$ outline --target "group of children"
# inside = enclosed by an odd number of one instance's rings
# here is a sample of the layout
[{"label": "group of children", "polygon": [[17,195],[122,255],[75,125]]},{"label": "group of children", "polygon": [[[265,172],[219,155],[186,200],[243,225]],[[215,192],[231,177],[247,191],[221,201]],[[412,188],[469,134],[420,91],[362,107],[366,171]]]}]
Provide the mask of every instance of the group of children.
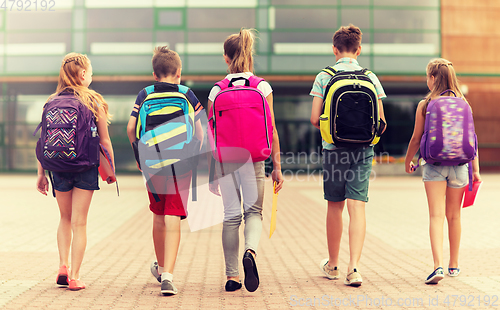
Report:
[{"label": "group of children", "polygon": [[[342,212],[346,204],[349,215],[349,239],[350,257],[346,272],[344,283],[350,286],[362,285],[359,263],[366,233],[365,204],[368,200],[369,177],[372,168],[373,144],[353,148],[341,147],[323,140],[323,171],[357,172],[358,177],[350,178],[344,173],[324,177],[324,197],[327,202],[326,231],[327,235],[328,257],[320,262],[320,269],[329,280],[340,278],[339,263],[340,242],[343,230]],[[256,161],[250,174],[228,162],[224,167],[233,170],[232,178],[223,178],[225,172],[218,168],[214,170],[218,178],[209,185],[211,192],[222,196],[224,207],[222,239],[227,279],[225,291],[241,290],[238,259],[239,243],[239,228],[243,218],[245,222],[245,243],[242,263],[245,276],[244,285],[249,292],[255,291],[260,284],[256,263],[257,249],[261,234],[264,187],[264,161]],[[60,260],[57,281],[58,285],[68,285],[71,290],[83,289],[86,285],[78,278],[86,244],[86,222],[93,191],[99,189],[97,167],[86,171],[73,173],[52,172],[52,181],[61,215],[57,236]],[[424,283],[436,283],[443,278],[442,257],[444,216],[448,219],[450,242],[450,260],[447,273],[452,276],[459,275],[458,254],[460,239],[460,204],[464,189],[468,182],[466,166],[443,167],[425,164],[423,177],[429,204],[431,245],[434,261],[434,270]],[[172,295],[178,293],[172,278],[180,240],[180,221],[187,217],[186,209],[191,173],[166,177],[161,180],[166,192],[155,196],[148,186],[150,208],[153,213],[153,237],[156,260],[151,265],[151,272],[161,285],[161,294]],[[95,115],[100,141],[110,153],[110,162],[115,163],[108,131],[109,116],[107,103],[100,95],[88,88],[92,80],[92,68],[88,56],[72,53],[65,56],[62,63],[57,90],[49,99],[62,94],[73,94]],[[427,82],[430,92],[418,105],[414,132],[409,144],[405,165],[407,173],[414,172],[413,158],[418,150],[423,131],[427,105],[431,99],[441,96],[443,91],[451,90],[462,97],[452,63],[442,59],[434,59],[427,66]],[[253,52],[254,36],[250,29],[242,29],[240,33],[229,36],[224,43],[224,59],[228,67],[227,79],[234,80],[235,84],[242,85],[253,75]],[[332,69],[341,72],[363,70],[356,60],[361,52],[362,33],[358,27],[350,25],[337,30],[333,37],[333,52],[337,60]],[[152,61],[155,92],[179,91],[182,67],[181,60],[177,53],[164,46],[155,48]],[[273,128],[271,154],[273,165],[272,178],[278,191],[283,187],[283,177],[281,172],[279,139],[274,120],[272,88],[265,80],[257,85],[270,107]],[[332,76],[323,70],[317,75],[310,93],[313,97],[310,123],[319,129],[327,88]],[[148,93],[142,89],[138,95],[126,129],[131,143],[137,140],[136,126],[139,110]],[[201,142],[204,138],[200,118],[203,108],[193,91],[188,90],[185,95],[195,112],[195,137]],[[375,74],[370,72],[366,74],[375,87],[379,118],[386,124],[382,101],[387,95]],[[48,182],[45,171],[39,161],[37,185],[38,190],[47,196]],[[210,110],[221,88],[215,85],[208,96],[208,109]],[[473,181],[480,180],[477,155],[473,162]],[[255,192],[254,198],[249,202],[249,192]],[[71,269],[68,263],[71,251]]]}]

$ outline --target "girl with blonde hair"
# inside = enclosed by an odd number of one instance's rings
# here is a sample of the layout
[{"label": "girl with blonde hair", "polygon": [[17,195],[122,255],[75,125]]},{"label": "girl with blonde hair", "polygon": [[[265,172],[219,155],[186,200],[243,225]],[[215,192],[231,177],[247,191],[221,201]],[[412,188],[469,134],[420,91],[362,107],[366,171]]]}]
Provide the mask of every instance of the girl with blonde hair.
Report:
[{"label": "girl with blonde hair", "polygon": [[[425,163],[423,167],[423,179],[427,196],[430,220],[429,227],[431,246],[434,263],[434,270],[425,280],[425,284],[435,284],[444,278],[443,265],[443,228],[445,216],[448,223],[450,258],[448,266],[448,275],[452,277],[459,275],[460,271],[458,261],[461,232],[461,203],[465,188],[469,181],[467,165],[444,166]],[[419,148],[424,131],[427,108],[430,101],[441,96],[453,96],[452,91],[458,97],[465,99],[461,91],[452,63],[446,59],[438,58],[430,61],[427,66],[427,85],[430,91],[424,100],[418,104],[416,114],[414,131],[407,150],[405,162],[405,169],[407,173],[412,173],[417,168],[412,160]],[[480,181],[479,164],[478,155],[472,162],[472,181]]]},{"label": "girl with blonde hair", "polygon": [[[69,286],[70,291],[84,289],[85,285],[80,279],[80,268],[82,263],[87,241],[86,231],[87,217],[94,190],[98,190],[98,166],[93,166],[89,168],[82,167],[83,172],[61,172],[49,171],[55,195],[60,210],[60,220],[57,232],[57,240],[59,252],[59,270],[56,282],[60,285]],[[100,142],[109,152],[110,159],[114,167],[114,155],[108,129],[110,117],[108,110],[108,105],[101,95],[88,88],[92,81],[92,67],[89,59],[86,55],[71,53],[65,56],[62,62],[56,92],[49,97],[48,101],[62,95],[74,95],[80,103],[91,111],[94,117]],[[47,195],[49,183],[42,164],[38,160],[38,176],[36,184],[38,192]],[[71,268],[69,268],[70,254],[71,252]]]}]

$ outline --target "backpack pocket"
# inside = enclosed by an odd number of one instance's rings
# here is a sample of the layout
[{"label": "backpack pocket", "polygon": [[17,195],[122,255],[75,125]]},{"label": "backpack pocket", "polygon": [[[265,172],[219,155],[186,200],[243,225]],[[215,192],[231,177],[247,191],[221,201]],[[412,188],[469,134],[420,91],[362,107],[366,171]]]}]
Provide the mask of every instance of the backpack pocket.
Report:
[{"label": "backpack pocket", "polygon": [[51,159],[55,158],[60,159],[71,160],[75,159],[77,155],[75,147],[76,135],[77,111],[72,108],[57,108],[59,109],[54,109],[47,112],[46,117],[47,129],[44,144],[44,157]]},{"label": "backpack pocket", "polygon": [[320,129],[321,135],[324,141],[331,144],[333,143],[333,141],[331,133],[331,124],[329,115],[325,114],[322,114],[319,119],[320,125]]}]

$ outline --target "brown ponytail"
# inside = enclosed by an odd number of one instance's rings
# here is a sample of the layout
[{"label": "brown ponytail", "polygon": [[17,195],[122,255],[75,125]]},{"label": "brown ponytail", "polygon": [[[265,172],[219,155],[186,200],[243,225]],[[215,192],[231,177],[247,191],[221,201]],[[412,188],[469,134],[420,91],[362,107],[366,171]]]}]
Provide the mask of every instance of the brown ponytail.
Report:
[{"label": "brown ponytail", "polygon": [[229,73],[253,72],[253,46],[254,40],[253,29],[246,29],[242,28],[238,34],[232,34],[225,40],[224,45],[224,53],[230,60],[229,68],[228,69]]}]

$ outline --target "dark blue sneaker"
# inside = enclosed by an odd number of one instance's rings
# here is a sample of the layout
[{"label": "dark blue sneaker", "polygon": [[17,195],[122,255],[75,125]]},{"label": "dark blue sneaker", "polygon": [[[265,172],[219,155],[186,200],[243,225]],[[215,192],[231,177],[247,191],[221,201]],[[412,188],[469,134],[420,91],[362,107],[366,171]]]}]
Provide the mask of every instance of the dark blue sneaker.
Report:
[{"label": "dark blue sneaker", "polygon": [[443,269],[442,267],[438,267],[429,275],[425,281],[425,284],[437,284],[438,282],[444,278],[444,274]]}]

